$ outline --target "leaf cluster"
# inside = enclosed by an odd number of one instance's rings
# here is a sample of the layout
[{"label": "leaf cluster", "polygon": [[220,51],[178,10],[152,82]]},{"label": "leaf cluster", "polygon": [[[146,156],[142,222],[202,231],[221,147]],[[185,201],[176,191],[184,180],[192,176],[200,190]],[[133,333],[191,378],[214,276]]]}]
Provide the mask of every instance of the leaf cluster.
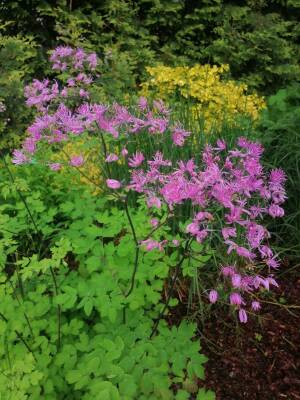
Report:
[{"label": "leaf cluster", "polygon": [[[154,319],[158,316],[162,306],[160,302],[165,279],[175,266],[180,255],[180,248],[170,254],[156,251],[150,253],[142,252],[133,292],[125,296],[131,281],[135,250],[129,224],[122,209],[103,196],[92,196],[81,187],[70,184],[66,177],[35,165],[31,165],[19,169],[1,167],[0,202],[0,299],[0,372],[0,396],[6,399],[111,399],[187,399],[198,390],[195,379],[204,377],[203,365],[207,358],[200,353],[199,341],[192,340],[195,334],[195,325],[185,322],[171,328],[163,320],[159,323],[157,333],[150,339]],[[138,237],[147,235],[151,229],[143,205],[131,211]],[[198,399],[212,399],[212,393],[201,390]],[[167,227],[164,236],[168,235]]]}]

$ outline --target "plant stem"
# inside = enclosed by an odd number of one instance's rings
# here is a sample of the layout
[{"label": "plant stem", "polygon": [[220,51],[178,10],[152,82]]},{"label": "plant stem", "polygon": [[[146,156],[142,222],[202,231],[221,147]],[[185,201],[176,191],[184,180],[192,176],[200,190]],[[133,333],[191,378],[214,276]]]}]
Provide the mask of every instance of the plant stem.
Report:
[{"label": "plant stem", "polygon": [[[60,305],[57,305],[57,309],[58,325],[57,329],[58,333],[57,346],[57,351],[59,351],[61,344],[61,309]],[[55,274],[53,268],[51,267],[50,266],[50,270],[52,278],[54,283],[55,293],[56,297],[58,294],[58,287]]]},{"label": "plant stem", "polygon": [[153,337],[157,330],[160,321],[164,315],[165,312],[168,307],[170,301],[172,296],[176,281],[178,277],[182,263],[186,257],[188,248],[192,240],[193,239],[191,239],[186,242],[186,245],[182,256],[179,262],[176,267],[174,276],[170,279],[172,280],[169,288],[167,296],[166,301],[163,308],[155,322],[151,332],[150,339]]},{"label": "plant stem", "polygon": [[135,250],[135,254],[134,267],[131,279],[131,283],[130,287],[128,291],[125,295],[126,299],[132,292],[134,288],[136,272],[137,272],[139,257],[139,253],[140,249],[135,230],[129,211],[128,206],[128,198],[127,196],[124,203],[125,205],[125,212],[129,222],[131,229],[136,248]]},{"label": "plant stem", "polygon": [[[32,354],[35,361],[37,361],[35,356],[32,350],[26,341],[23,337],[21,333],[17,330],[14,330],[14,331],[17,336],[22,342],[28,351]],[[8,319],[0,312],[0,317],[7,323],[8,323]]]},{"label": "plant stem", "polygon": [[[35,229],[37,234],[38,234],[39,230],[37,225],[32,215],[25,198],[24,197],[20,190],[15,186],[17,192],[27,211],[31,221]],[[15,183],[15,182],[14,178],[6,161],[4,156],[2,156],[5,166],[9,174],[11,180],[14,185]]]},{"label": "plant stem", "polygon": [[[29,319],[25,311],[23,314],[24,316],[30,331],[30,335],[31,333],[32,337],[34,337],[32,327]],[[15,297],[20,307],[21,307],[21,303],[18,297],[17,293],[16,293],[12,283],[10,279],[9,282],[15,295]]]}]

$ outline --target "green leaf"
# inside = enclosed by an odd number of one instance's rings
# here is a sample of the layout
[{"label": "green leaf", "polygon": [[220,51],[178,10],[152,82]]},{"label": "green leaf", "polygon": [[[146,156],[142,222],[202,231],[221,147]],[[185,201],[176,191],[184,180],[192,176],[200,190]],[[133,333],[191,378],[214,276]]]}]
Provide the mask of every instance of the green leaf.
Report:
[{"label": "green leaf", "polygon": [[88,317],[91,313],[93,308],[93,299],[89,297],[85,299],[84,305],[83,309],[84,307],[84,311]]},{"label": "green leaf", "polygon": [[120,394],[124,396],[128,396],[128,397],[133,399],[135,396],[137,392],[137,385],[135,382],[133,377],[129,375],[125,375],[122,381],[120,382],[119,387]]},{"label": "green leaf", "polygon": [[66,379],[68,383],[73,384],[79,381],[82,377],[82,371],[80,370],[70,370],[72,371],[68,371],[66,375]]},{"label": "green leaf", "polygon": [[202,389],[200,389],[197,395],[197,396],[196,400],[215,400],[215,393],[209,390],[210,391],[206,391],[203,387]]}]

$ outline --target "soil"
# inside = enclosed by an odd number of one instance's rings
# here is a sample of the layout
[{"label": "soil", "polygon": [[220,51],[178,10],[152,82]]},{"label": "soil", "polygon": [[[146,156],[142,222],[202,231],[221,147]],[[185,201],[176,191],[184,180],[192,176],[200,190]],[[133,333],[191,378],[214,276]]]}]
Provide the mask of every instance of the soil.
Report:
[{"label": "soil", "polygon": [[199,323],[199,334],[203,353],[210,359],[206,364],[206,372],[205,381],[198,384],[212,390],[216,393],[216,400],[300,400],[300,279],[294,271],[293,275],[286,275],[278,279],[281,287],[274,291],[274,296],[267,300],[276,304],[264,303],[262,310],[259,314],[259,318],[251,317],[246,324],[241,324],[233,320],[232,316],[228,315],[228,309],[221,309],[215,306],[214,312],[205,323],[203,328]]},{"label": "soil", "polygon": [[[300,308],[299,304],[300,294],[300,278],[293,276],[280,281],[280,286],[272,302],[279,304],[265,304],[258,320],[253,318],[246,324],[236,324],[226,315],[215,315],[211,321],[205,324],[202,334],[202,344],[203,352],[208,356],[209,360],[206,365],[206,373],[205,386],[216,391],[216,400],[300,400]],[[285,305],[278,302],[283,300]]]}]

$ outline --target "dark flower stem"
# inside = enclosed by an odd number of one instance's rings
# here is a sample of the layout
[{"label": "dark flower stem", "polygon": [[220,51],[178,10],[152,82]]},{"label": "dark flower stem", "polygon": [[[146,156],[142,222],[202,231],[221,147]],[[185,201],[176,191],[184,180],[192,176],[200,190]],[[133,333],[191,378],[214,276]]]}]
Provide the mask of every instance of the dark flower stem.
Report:
[{"label": "dark flower stem", "polygon": [[130,287],[128,291],[125,295],[126,299],[132,292],[134,288],[135,282],[135,277],[137,272],[139,257],[140,248],[139,245],[134,226],[129,212],[128,205],[128,198],[127,196],[124,203],[125,205],[125,212],[130,225],[133,237],[135,244],[135,254],[134,267],[131,279],[131,283]]},{"label": "dark flower stem", "polygon": [[[57,305],[57,320],[58,318],[57,327],[57,332],[58,336],[57,341],[57,351],[59,351],[61,344],[61,309],[60,305]],[[55,274],[53,269],[54,268],[50,267],[50,270],[52,278],[54,283],[55,293],[56,297],[58,294],[58,287]]]},{"label": "dark flower stem", "polygon": [[[38,234],[39,231],[36,223],[26,201],[26,200],[20,190],[16,187],[16,190],[19,196],[25,207],[36,232]],[[6,161],[4,156],[2,154],[2,158],[5,166],[9,174],[11,180],[14,185],[15,183],[15,181],[10,169]]]},{"label": "dark flower stem", "polygon": [[169,303],[173,294],[174,289],[181,267],[181,266],[187,255],[187,252],[189,247],[192,240],[193,239],[189,239],[186,243],[183,254],[180,260],[176,266],[175,272],[173,277],[171,278],[171,282],[169,287],[167,296],[166,301],[163,308],[155,322],[151,332],[150,339],[152,338],[157,331],[158,326],[160,321],[163,317],[165,312],[169,305]]},{"label": "dark flower stem", "polygon": [[[23,337],[21,333],[17,330],[14,330],[14,331],[17,336],[22,342],[28,351],[29,352],[33,355],[34,360],[37,361],[32,349]],[[7,323],[8,323],[8,319],[0,312],[0,317]]]}]

